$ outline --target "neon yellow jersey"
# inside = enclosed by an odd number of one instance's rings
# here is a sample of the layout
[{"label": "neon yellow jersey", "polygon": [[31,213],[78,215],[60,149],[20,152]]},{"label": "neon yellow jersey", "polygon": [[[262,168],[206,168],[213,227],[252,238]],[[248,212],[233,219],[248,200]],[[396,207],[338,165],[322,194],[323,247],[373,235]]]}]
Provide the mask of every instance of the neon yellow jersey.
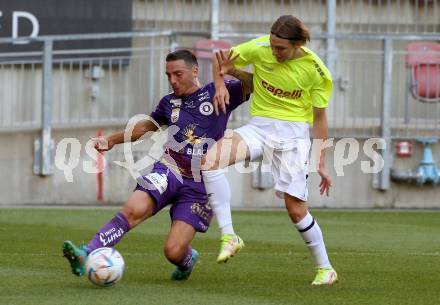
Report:
[{"label": "neon yellow jersey", "polygon": [[329,71],[319,57],[305,46],[301,48],[306,54],[301,57],[281,63],[279,63],[273,55],[270,47],[269,34],[236,46],[232,48],[236,55],[237,51],[240,55],[235,62],[235,68],[241,68],[253,64],[253,80],[254,90],[250,107],[250,115],[268,117],[288,121],[304,122],[313,123],[313,107],[326,108],[330,99],[332,91],[332,79]]}]

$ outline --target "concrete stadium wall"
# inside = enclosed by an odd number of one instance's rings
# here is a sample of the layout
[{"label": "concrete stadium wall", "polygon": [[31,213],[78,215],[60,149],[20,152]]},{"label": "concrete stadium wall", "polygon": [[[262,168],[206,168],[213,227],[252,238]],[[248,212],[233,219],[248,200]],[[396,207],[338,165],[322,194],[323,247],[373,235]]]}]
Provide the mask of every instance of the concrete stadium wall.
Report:
[{"label": "concrete stadium wall", "polygon": [[[440,208],[440,185],[435,186],[429,185],[420,186],[413,184],[392,182],[389,191],[381,191],[373,188],[375,176],[371,174],[366,174],[361,171],[361,161],[371,160],[360,150],[359,156],[355,162],[343,167],[344,176],[337,176],[335,169],[336,159],[335,161],[334,146],[327,150],[326,158],[328,170],[332,178],[333,187],[331,188],[329,197],[319,195],[320,176],[315,172],[310,174],[309,189],[309,202],[310,207],[329,208]],[[274,189],[266,190],[259,190],[251,187],[251,175],[242,175],[233,170],[228,173],[233,196],[232,201],[232,206],[249,208],[256,207],[284,207],[284,202],[276,197]],[[401,169],[412,169],[417,167],[422,157],[422,146],[414,143],[414,152],[411,158],[395,158],[393,167]],[[440,161],[440,144],[433,146],[433,153],[435,161]],[[362,148],[364,141],[359,139],[359,147]],[[335,143],[339,140],[335,139]]]},{"label": "concrete stadium wall", "polygon": [[[90,136],[95,136],[96,129],[77,129],[75,130],[57,130],[52,133],[56,144],[64,138],[77,138],[81,144],[81,153],[78,166],[73,170],[73,182],[67,182],[63,172],[55,167],[53,175],[46,177],[41,177],[33,174],[33,141],[39,134],[35,132],[0,133],[0,206],[33,205],[87,205],[102,204],[97,201],[97,175],[85,173],[82,169],[83,162],[92,160],[85,152],[84,147]],[[318,192],[319,177],[317,173],[311,173],[309,192],[309,202],[312,207],[341,208],[440,208],[440,186],[421,186],[391,182],[391,189],[385,192],[372,189],[374,175],[361,173],[360,161],[369,161],[368,157],[361,152],[357,161],[344,167],[344,176],[336,176],[333,147],[327,152],[328,168],[333,179],[333,187],[329,198],[320,196]],[[283,201],[276,198],[272,189],[260,190],[251,187],[251,174],[240,174],[232,166],[227,174],[232,190],[232,206],[236,208],[254,208],[283,207]],[[108,162],[104,172],[104,204],[120,205],[128,198],[136,183],[125,168],[116,165],[113,161],[124,161],[123,147],[120,145],[106,155]],[[156,149],[160,140],[145,141],[134,147],[135,160],[140,160],[148,154],[158,157],[161,149]],[[406,159],[396,158],[394,163],[397,168],[416,168],[423,152],[420,145],[415,144],[413,157]],[[440,158],[440,145],[436,144],[433,151],[437,162]],[[106,135],[119,129],[119,128],[103,130]],[[360,140],[360,148],[364,144]],[[151,152],[152,144],[156,144]]]}]

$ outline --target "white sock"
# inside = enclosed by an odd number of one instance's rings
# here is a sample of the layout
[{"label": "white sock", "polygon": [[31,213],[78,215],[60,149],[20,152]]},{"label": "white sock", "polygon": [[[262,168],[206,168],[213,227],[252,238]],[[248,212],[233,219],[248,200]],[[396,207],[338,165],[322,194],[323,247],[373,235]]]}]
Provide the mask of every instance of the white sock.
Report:
[{"label": "white sock", "polygon": [[295,224],[295,225],[306,244],[310,251],[314,259],[316,267],[321,268],[331,268],[331,265],[329,261],[324,242],[322,232],[318,224],[308,211],[307,214],[302,220]]},{"label": "white sock", "polygon": [[209,199],[210,204],[212,208],[218,223],[222,235],[227,234],[235,234],[232,224],[232,220],[230,204],[231,194],[229,184],[222,170],[212,170],[210,171],[203,171],[202,173],[205,186]]}]

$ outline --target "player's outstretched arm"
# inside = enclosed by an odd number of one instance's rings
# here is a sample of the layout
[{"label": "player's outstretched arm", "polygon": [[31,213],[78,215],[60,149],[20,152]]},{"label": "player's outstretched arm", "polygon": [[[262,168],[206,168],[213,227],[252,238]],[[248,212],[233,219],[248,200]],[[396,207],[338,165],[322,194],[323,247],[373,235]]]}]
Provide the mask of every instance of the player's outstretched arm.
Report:
[{"label": "player's outstretched arm", "polygon": [[[105,136],[93,138],[92,139],[94,142],[94,146],[97,151],[100,152],[108,151],[113,148],[114,145],[124,143],[124,137],[125,131],[121,131],[106,137]],[[130,140],[132,142],[136,141],[148,132],[154,132],[159,128],[152,121],[148,120],[143,120],[135,124],[132,132]]]}]

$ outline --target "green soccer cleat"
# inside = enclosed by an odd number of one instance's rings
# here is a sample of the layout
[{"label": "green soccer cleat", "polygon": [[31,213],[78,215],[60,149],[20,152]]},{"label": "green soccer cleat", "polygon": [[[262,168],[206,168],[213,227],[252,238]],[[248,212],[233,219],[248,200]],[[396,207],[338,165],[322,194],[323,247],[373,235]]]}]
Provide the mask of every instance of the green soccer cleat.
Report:
[{"label": "green soccer cleat", "polygon": [[75,246],[72,241],[66,240],[68,241],[64,241],[62,248],[63,248],[63,255],[69,262],[71,266],[72,272],[75,276],[80,276],[84,275],[85,271],[85,263],[87,256],[88,255],[84,245],[82,245],[79,247]]},{"label": "green soccer cleat", "polygon": [[226,234],[221,237],[221,245],[219,254],[217,258],[217,263],[225,263],[232,257],[240,251],[245,245],[243,241],[238,235]]},{"label": "green soccer cleat", "polygon": [[331,285],[336,282],[337,282],[338,278],[336,271],[331,267],[329,268],[317,268],[317,272],[314,280],[311,285]]},{"label": "green soccer cleat", "polygon": [[195,249],[192,249],[192,259],[191,257],[192,262],[191,267],[185,270],[183,270],[179,267],[178,267],[172,272],[171,277],[172,280],[179,281],[187,280],[190,276],[195,265],[197,261],[199,254]]}]

